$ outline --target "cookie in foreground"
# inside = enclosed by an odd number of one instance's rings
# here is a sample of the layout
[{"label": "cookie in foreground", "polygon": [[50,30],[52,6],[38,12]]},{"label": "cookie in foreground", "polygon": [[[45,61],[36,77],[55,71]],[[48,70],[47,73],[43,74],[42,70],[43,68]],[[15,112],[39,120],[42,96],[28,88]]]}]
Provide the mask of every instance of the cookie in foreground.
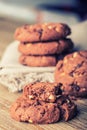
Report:
[{"label": "cookie in foreground", "polygon": [[[33,123],[38,124],[48,124],[57,122],[61,120],[62,119],[66,121],[71,120],[75,115],[76,117],[77,107],[71,100],[70,100],[68,96],[64,95],[62,95],[60,88],[60,84],[52,83],[37,82],[37,83],[28,84],[24,89],[23,92],[22,96],[17,99],[13,104],[10,109],[10,113],[12,118],[18,121],[25,122]],[[54,98],[49,99],[50,95],[51,97],[55,97],[53,101],[52,99]],[[44,99],[41,99],[41,95],[42,97]],[[47,96],[48,94],[49,92],[49,96]],[[32,96],[31,94],[32,92]]]},{"label": "cookie in foreground", "polygon": [[60,111],[58,107],[57,108],[57,104],[53,103],[49,103],[43,102],[43,103],[36,100],[32,100],[26,99],[24,101],[24,99],[20,97],[22,99],[18,99],[12,106],[10,110],[11,114],[11,117],[16,120],[19,121],[33,123],[46,124],[53,123],[59,121],[60,115]]}]

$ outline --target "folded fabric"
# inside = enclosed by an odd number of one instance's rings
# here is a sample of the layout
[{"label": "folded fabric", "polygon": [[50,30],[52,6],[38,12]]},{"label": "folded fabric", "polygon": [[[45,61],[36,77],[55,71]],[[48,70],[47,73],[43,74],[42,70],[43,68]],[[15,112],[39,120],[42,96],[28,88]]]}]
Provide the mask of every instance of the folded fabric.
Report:
[{"label": "folded fabric", "polygon": [[55,67],[29,67],[21,65],[18,61],[18,58],[20,54],[17,49],[18,47],[19,42],[17,41],[15,41],[9,45],[6,50],[4,54],[0,63],[0,83],[6,86],[9,90],[13,92],[20,91],[23,89],[24,85],[27,85],[25,84],[38,81],[45,82],[43,81],[52,82],[54,81],[53,73],[55,69]]}]

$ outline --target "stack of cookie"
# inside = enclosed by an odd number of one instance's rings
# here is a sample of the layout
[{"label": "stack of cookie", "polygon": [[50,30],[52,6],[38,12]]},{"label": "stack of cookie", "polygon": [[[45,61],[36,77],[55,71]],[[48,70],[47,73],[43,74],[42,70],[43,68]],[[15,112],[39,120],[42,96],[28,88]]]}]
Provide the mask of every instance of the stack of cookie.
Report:
[{"label": "stack of cookie", "polygon": [[71,40],[66,38],[71,32],[69,27],[65,24],[57,23],[44,23],[44,24],[26,25],[22,27],[18,28],[17,29],[15,33],[15,39],[19,41],[20,41],[20,43],[18,47],[18,49],[21,53],[22,54],[19,59],[19,62],[24,65],[31,66],[55,66],[59,58],[59,55],[72,49],[73,48],[73,44]]},{"label": "stack of cookie", "polygon": [[63,120],[67,121],[71,119],[75,116],[77,109],[76,105],[67,97],[68,96],[62,95],[61,87],[63,86],[60,84],[54,83],[50,83],[38,82],[36,83],[28,84],[28,85],[24,87],[23,94],[20,98],[19,97],[15,103],[14,102],[10,109],[11,117],[16,120],[18,121],[22,121],[32,123],[44,123],[42,124],[48,123],[46,124],[51,123],[57,122],[61,119],[65,119]]}]

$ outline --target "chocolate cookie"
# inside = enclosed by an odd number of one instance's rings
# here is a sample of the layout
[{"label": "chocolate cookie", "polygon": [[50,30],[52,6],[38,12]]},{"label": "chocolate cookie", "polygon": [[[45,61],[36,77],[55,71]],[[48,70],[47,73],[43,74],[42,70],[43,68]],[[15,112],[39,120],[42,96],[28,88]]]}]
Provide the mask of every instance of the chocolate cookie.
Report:
[{"label": "chocolate cookie", "polygon": [[24,99],[21,97],[14,103],[13,104],[10,109],[11,117],[16,120],[18,121],[22,121],[32,123],[37,123],[44,124],[48,123],[46,124],[53,123],[59,121],[60,117],[60,110],[57,106],[57,104],[53,103],[44,103],[46,102],[41,103],[35,100],[35,103],[34,100]]},{"label": "chocolate cookie", "polygon": [[12,105],[10,109],[10,113],[12,118],[18,121],[33,123],[46,124],[58,122],[61,118],[62,119],[66,121],[70,120],[71,119],[76,115],[77,111],[77,107],[68,97],[68,96],[58,94],[56,99],[54,103],[45,102],[44,100],[44,102],[39,100],[40,99],[30,99],[24,95],[23,95],[15,101]]},{"label": "chocolate cookie", "polygon": [[19,58],[19,62],[24,65],[35,67],[44,67],[51,66],[55,66],[57,62],[56,59],[56,57],[54,56],[31,56],[21,55]]},{"label": "chocolate cookie", "polygon": [[58,107],[59,109],[60,107],[60,118],[66,121],[70,120],[71,119],[75,116],[77,111],[77,107],[70,99],[67,95],[62,95],[62,89],[61,91],[62,84],[55,83],[41,82],[37,82],[35,83],[29,84],[24,87],[23,94],[26,98],[29,98],[29,100],[35,100],[35,99],[42,103],[43,102],[50,103],[48,102],[52,103],[56,103]]},{"label": "chocolate cookie", "polygon": [[72,102],[68,96],[64,95],[59,95],[59,98],[58,96],[56,102],[58,106],[60,109],[60,115],[61,117],[60,118],[66,121],[71,120],[75,115],[76,117],[77,111],[77,106]]},{"label": "chocolate cookie", "polygon": [[23,42],[38,42],[47,41],[56,40],[64,38],[71,33],[70,29],[66,24],[60,23],[43,23],[43,24],[27,25],[21,27],[16,29],[15,34],[15,39],[20,41]]},{"label": "chocolate cookie", "polygon": [[73,48],[73,44],[71,40],[69,39],[63,39],[61,40],[49,42],[45,42],[33,43],[20,43],[18,47],[18,49],[22,54],[27,55],[44,55],[55,54],[59,54],[63,52],[71,50]]},{"label": "chocolate cookie", "polygon": [[60,84],[55,83],[41,82],[37,82],[29,84],[24,87],[23,94],[28,98],[32,100],[37,99],[41,101],[50,102],[55,102],[57,98],[57,96],[61,94]]},{"label": "chocolate cookie", "polygon": [[63,85],[62,90],[64,94],[67,94],[78,97],[83,97],[87,96],[87,51],[86,51],[82,50],[84,51],[75,52],[66,56],[65,57],[63,60],[59,61],[56,67],[55,74],[55,81],[58,82],[62,83]]}]

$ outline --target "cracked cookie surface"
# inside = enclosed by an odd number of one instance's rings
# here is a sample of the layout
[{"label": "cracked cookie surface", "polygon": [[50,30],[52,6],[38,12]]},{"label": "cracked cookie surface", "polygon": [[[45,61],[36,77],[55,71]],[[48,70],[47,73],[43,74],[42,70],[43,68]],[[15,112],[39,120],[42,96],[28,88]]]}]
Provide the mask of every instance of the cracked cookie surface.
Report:
[{"label": "cracked cookie surface", "polygon": [[27,98],[35,100],[33,99],[37,99],[41,101],[50,102],[55,102],[57,98],[58,95],[62,95],[61,94],[60,84],[55,83],[51,83],[45,82],[46,83],[42,82],[34,82],[36,83],[32,83],[30,84],[25,86],[23,92],[23,93]]},{"label": "cracked cookie surface", "polygon": [[46,42],[32,43],[25,43],[21,42],[18,47],[18,49],[22,54],[27,55],[44,55],[55,54],[59,54],[63,52],[70,51],[73,47],[73,42],[69,39],[60,39],[62,40]]},{"label": "cracked cookie surface", "polygon": [[32,100],[32,101],[36,99],[37,100],[41,102],[52,103],[56,103],[58,107],[60,110],[60,118],[65,120],[66,121],[71,119],[75,116],[76,112],[76,105],[72,102],[68,96],[64,95],[62,95],[62,89],[61,91],[62,84],[56,83],[40,82],[36,82],[25,86],[23,91],[23,95],[30,100]]},{"label": "cracked cookie surface", "polygon": [[71,120],[75,115],[76,117],[77,112],[77,108],[76,103],[75,105],[73,101],[72,103],[72,100],[66,95],[59,95],[59,98],[58,96],[56,102],[57,104],[60,109],[60,118],[66,121]]},{"label": "cracked cookie surface", "polygon": [[77,106],[72,102],[68,96],[64,95],[62,95],[60,88],[60,84],[55,83],[51,83],[37,82],[38,83],[33,83],[28,85],[24,88],[22,96],[17,99],[12,105],[10,109],[10,113],[12,118],[18,121],[33,123],[44,124],[54,123],[57,122],[62,119],[62,120],[67,121],[71,119],[75,116],[76,116],[77,108]]},{"label": "cracked cookie surface", "polygon": [[65,24],[61,23],[45,23],[41,24],[27,25],[25,25],[16,29],[15,34],[15,39],[20,41],[23,42],[37,42],[46,41],[57,40],[63,38],[64,38],[71,33],[71,31],[69,27]]},{"label": "cracked cookie surface", "polygon": [[87,51],[78,51],[80,52],[75,52],[66,56],[65,57],[63,60],[59,61],[56,67],[55,74],[55,81],[58,82],[62,83],[63,84],[63,88],[62,89],[64,93],[65,94],[69,94],[73,96],[79,97],[83,97],[87,96]]},{"label": "cracked cookie surface", "polygon": [[10,109],[11,117],[16,120],[19,121],[27,122],[32,123],[46,124],[53,123],[59,121],[60,117],[60,110],[57,106],[57,104],[53,103],[41,103],[35,100],[23,99],[25,98],[20,97],[11,107]]}]

